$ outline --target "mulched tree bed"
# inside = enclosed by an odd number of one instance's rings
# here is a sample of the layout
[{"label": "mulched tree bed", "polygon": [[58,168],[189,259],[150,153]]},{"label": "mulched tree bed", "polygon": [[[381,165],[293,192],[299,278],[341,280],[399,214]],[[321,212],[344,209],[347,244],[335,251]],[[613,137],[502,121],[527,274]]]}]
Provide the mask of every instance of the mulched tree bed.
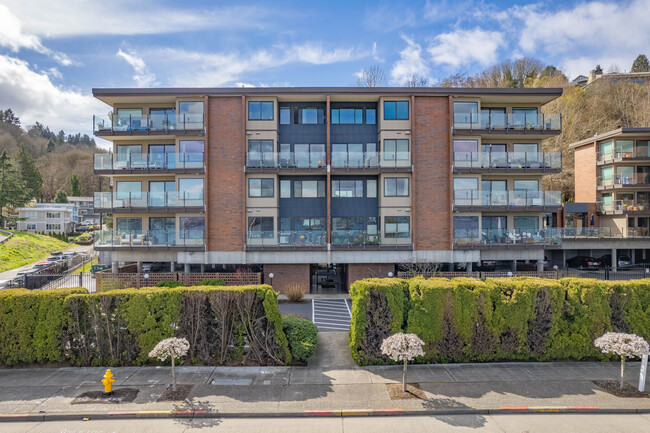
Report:
[{"label": "mulched tree bed", "polygon": [[169,385],[166,389],[156,401],[158,402],[167,401],[182,401],[186,399],[192,390],[194,385],[177,385],[177,390],[173,392],[172,385]]},{"label": "mulched tree bed", "polygon": [[594,380],[593,383],[607,392],[618,397],[627,398],[646,398],[650,397],[650,394],[643,392],[641,392],[635,387],[626,382],[624,384],[624,388],[620,389],[620,382],[617,380]]},{"label": "mulched tree bed", "polygon": [[104,404],[109,403],[116,404],[133,402],[137,396],[139,391],[138,389],[128,388],[121,388],[114,390],[111,394],[106,394],[102,391],[88,391],[81,394],[74,399],[71,404]]},{"label": "mulched tree bed", "polygon": [[417,399],[426,400],[426,396],[424,391],[420,389],[420,385],[416,383],[407,384],[407,390],[408,391],[404,392],[402,383],[398,383],[394,384],[385,384],[391,400],[400,400]]}]

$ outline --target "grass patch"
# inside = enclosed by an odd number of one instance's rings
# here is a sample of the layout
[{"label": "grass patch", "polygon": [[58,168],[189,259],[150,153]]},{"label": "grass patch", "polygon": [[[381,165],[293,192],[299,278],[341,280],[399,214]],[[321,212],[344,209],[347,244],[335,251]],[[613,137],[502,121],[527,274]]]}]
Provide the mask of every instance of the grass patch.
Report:
[{"label": "grass patch", "polygon": [[11,231],[14,235],[11,239],[0,245],[0,272],[2,272],[29,264],[48,257],[52,251],[63,250],[76,246],[48,236],[19,231]]},{"label": "grass patch", "polygon": [[74,274],[78,274],[82,272],[87,273],[91,272],[91,266],[98,263],[99,258],[94,258],[91,262],[84,264],[84,265],[73,272]]}]

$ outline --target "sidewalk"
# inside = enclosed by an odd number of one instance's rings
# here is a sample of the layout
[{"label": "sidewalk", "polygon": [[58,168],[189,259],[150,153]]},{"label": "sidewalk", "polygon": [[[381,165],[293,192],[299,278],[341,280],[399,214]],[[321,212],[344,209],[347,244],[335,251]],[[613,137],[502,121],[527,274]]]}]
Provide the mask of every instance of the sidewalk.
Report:
[{"label": "sidewalk", "polygon": [[[401,366],[386,366],[339,368],[333,367],[178,367],[177,373],[178,384],[193,384],[194,388],[185,402],[155,402],[171,380],[170,367],[120,367],[111,369],[116,379],[114,390],[123,387],[137,388],[140,392],[133,403],[113,404],[70,404],[82,392],[102,389],[100,382],[106,368],[0,369],[0,414],[28,414],[47,419],[49,415],[61,416],[68,413],[71,417],[179,416],[178,410],[185,416],[282,416],[369,414],[369,410],[383,410],[380,414],[410,413],[416,411],[488,413],[526,409],[596,411],[638,410],[650,412],[650,398],[619,398],[605,392],[590,381],[597,379],[618,379],[619,363],[585,363],[555,362],[551,363],[527,363],[420,365],[409,366],[409,383],[418,382],[427,395],[425,400],[391,400],[385,384],[401,382]],[[637,386],[640,363],[631,362],[627,374],[628,382]]]}]

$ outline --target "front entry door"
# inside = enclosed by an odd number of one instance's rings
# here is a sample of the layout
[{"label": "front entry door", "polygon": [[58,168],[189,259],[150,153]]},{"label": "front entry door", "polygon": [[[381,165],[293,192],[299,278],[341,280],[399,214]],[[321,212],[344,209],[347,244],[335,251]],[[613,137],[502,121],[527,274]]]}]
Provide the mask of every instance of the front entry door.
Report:
[{"label": "front entry door", "polygon": [[348,292],[347,283],[347,266],[343,264],[333,264],[329,265],[311,265],[310,268],[311,294],[335,294],[346,293]]}]

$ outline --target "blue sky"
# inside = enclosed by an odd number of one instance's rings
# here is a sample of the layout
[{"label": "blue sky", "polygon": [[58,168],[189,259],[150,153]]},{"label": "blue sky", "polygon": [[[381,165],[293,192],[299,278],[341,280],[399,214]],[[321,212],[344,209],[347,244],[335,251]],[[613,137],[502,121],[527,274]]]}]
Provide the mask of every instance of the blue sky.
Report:
[{"label": "blue sky", "polygon": [[604,69],[628,70],[638,53],[650,54],[650,0],[584,2],[547,0],[538,2],[468,1],[300,1],[280,0],[255,2],[119,0],[0,0],[0,108],[13,107],[26,125],[38,120],[53,128],[90,133],[92,113],[105,113],[108,108],[91,97],[92,87],[353,86],[360,70],[378,64],[385,72],[390,85],[399,85],[414,74],[428,77],[432,84],[454,73],[474,73],[500,61],[528,55],[559,67],[571,78],[601,64]]}]

